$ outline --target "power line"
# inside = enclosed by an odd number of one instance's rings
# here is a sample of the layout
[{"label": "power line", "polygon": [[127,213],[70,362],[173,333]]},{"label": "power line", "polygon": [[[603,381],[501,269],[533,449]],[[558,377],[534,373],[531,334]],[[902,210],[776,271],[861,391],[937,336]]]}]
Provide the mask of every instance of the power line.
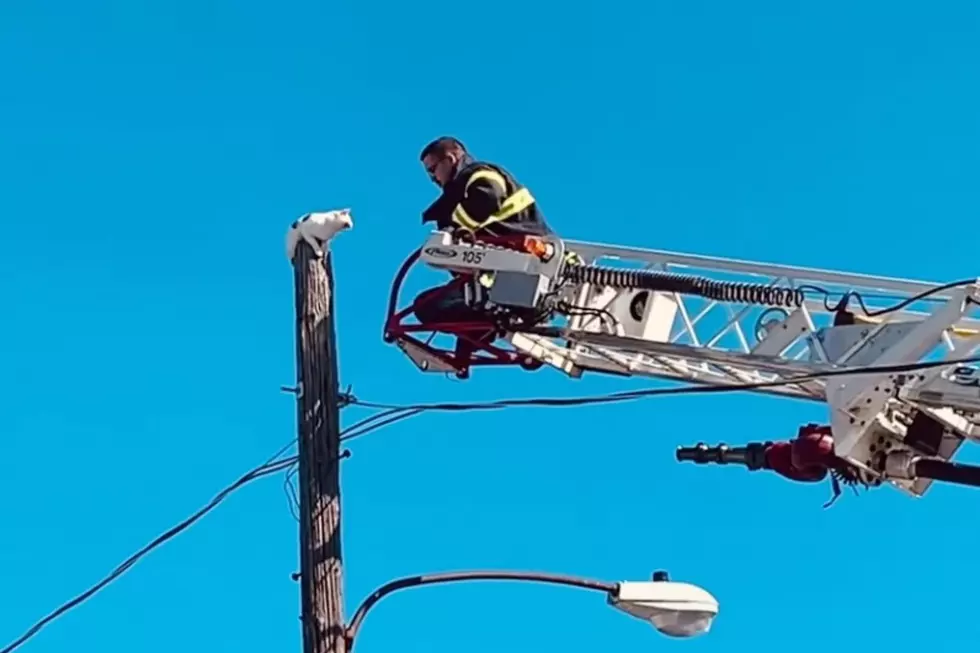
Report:
[{"label": "power line", "polygon": [[192,515],[156,538],[127,559],[102,580],[41,619],[19,638],[0,651],[0,653],[10,653],[34,636],[46,625],[66,612],[80,604],[123,574],[149,552],[179,534],[212,510],[234,491],[251,481],[285,469],[294,463],[295,457],[272,463],[287,447],[285,447],[272,457],[270,461],[259,466],[248,472],[216,495],[211,501]]},{"label": "power line", "polygon": [[[297,443],[291,439],[264,462],[248,472],[220,492],[207,504],[189,517],[160,535],[131,556],[104,578],[74,598],[65,603],[37,622],[20,637],[0,651],[0,653],[11,653],[39,632],[44,626],[90,598],[131,568],[138,561],[153,550],[187,529],[223,501],[233,492],[252,481],[287,469],[286,483],[291,485],[290,470],[298,463],[298,457],[294,455],[281,460],[282,455]],[[423,411],[411,410],[398,409],[383,411],[360,421],[342,431],[342,440],[358,437],[382,427]],[[406,413],[395,417],[389,416],[398,413]],[[289,499],[295,499],[295,493]]]},{"label": "power line", "polygon": [[[382,411],[353,425],[344,431],[344,434],[340,437],[340,441],[344,442],[364,435],[378,429],[391,424],[412,417],[422,412],[426,409],[415,407],[392,407]],[[358,403],[355,399],[354,403]]]},{"label": "power line", "polygon": [[717,385],[683,386],[625,391],[600,395],[560,398],[532,398],[497,400],[486,402],[470,402],[399,405],[385,404],[352,398],[351,403],[367,408],[381,409],[391,413],[410,411],[414,414],[427,411],[438,411],[461,412],[472,410],[494,410],[515,407],[562,407],[613,403],[655,396],[675,395],[715,394],[756,390],[804,383],[837,376],[908,373],[932,368],[980,363],[980,356],[959,359],[886,365],[873,365],[834,369],[769,381]]},{"label": "power line", "polygon": [[298,464],[294,463],[286,472],[283,485],[287,500],[287,504],[291,515],[298,523],[300,520],[299,511],[299,499],[297,491],[292,479],[298,471]]},{"label": "power line", "polygon": [[[471,410],[491,410],[522,406],[561,407],[610,403],[633,400],[653,396],[739,392],[797,384],[836,376],[851,375],[906,373],[938,367],[976,363],[980,362],[980,356],[952,360],[834,369],[772,381],[712,386],[686,386],[626,391],[602,395],[566,398],[540,398],[499,400],[488,402],[416,404],[402,406],[364,401],[351,397],[350,403],[382,411],[351,425],[341,433],[341,442],[356,438],[383,427],[428,411],[464,412]],[[45,625],[86,600],[124,573],[149,552],[179,534],[212,510],[233,492],[250,481],[288,469],[297,463],[297,456],[278,460],[295,442],[291,440],[265,462],[244,475],[216,495],[210,502],[186,519],[159,536],[134,554],[98,583],[61,606],[32,626],[25,634],[3,649],[0,653],[10,653],[39,632]]]}]

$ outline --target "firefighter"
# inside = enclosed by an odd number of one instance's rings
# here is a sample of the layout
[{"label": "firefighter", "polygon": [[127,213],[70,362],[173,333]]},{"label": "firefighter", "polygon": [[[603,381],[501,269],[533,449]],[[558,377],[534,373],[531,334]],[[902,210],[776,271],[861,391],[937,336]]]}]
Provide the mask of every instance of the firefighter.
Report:
[{"label": "firefighter", "polygon": [[[436,139],[423,148],[420,159],[431,180],[442,189],[441,195],[422,214],[422,224],[433,222],[438,229],[453,232],[461,230],[479,236],[535,235],[544,236],[553,234],[529,191],[499,165],[474,159],[458,139],[449,136]],[[414,312],[420,323],[480,321],[481,315],[464,304],[462,290],[458,287],[440,286],[421,293],[414,301]]]},{"label": "firefighter", "polygon": [[422,151],[420,158],[431,180],[443,190],[441,196],[423,212],[423,224],[434,221],[440,230],[464,230],[477,235],[501,236],[513,234],[548,235],[551,231],[529,191],[515,180],[508,172],[498,165],[474,159],[459,140],[452,137],[442,137],[428,144]]}]

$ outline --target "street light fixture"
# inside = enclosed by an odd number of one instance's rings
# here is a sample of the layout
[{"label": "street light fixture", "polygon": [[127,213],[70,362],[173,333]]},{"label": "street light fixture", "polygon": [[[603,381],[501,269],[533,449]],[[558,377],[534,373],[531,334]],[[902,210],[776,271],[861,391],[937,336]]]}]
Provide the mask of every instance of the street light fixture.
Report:
[{"label": "street light fixture", "polygon": [[675,637],[692,637],[707,633],[719,609],[717,600],[704,589],[691,584],[669,581],[666,572],[655,572],[652,581],[635,581],[611,582],[565,575],[539,572],[501,571],[461,571],[405,577],[393,580],[380,587],[365,599],[355,612],[346,630],[347,652],[353,651],[356,636],[368,611],[385,596],[401,589],[426,585],[477,580],[506,580],[555,584],[603,592],[607,597],[607,603],[630,615],[649,622],[661,633]]},{"label": "street light fixture", "polygon": [[693,584],[669,581],[666,572],[657,572],[650,582],[619,582],[615,595],[609,595],[608,603],[633,616],[650,621],[657,630],[664,634],[675,637],[691,637],[707,633],[719,609],[717,600],[707,591]]}]

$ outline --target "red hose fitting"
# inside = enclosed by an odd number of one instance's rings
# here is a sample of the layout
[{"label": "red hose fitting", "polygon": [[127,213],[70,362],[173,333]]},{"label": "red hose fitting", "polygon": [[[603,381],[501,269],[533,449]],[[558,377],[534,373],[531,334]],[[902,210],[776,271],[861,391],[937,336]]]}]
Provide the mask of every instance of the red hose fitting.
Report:
[{"label": "red hose fitting", "polygon": [[826,477],[835,460],[834,443],[830,427],[813,424],[809,424],[800,427],[797,438],[787,442],[777,442],[768,447],[766,453],[766,464],[774,471],[792,480],[804,482],[818,482]]}]

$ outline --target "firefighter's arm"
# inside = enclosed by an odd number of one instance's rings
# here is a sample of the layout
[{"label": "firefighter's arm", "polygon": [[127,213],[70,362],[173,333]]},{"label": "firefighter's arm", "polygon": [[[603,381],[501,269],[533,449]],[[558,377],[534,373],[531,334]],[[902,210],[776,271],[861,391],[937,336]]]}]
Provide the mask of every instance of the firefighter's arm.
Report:
[{"label": "firefighter's arm", "polygon": [[485,221],[501,208],[507,196],[506,182],[498,172],[491,170],[478,170],[472,174],[467,184],[463,197],[453,210],[452,219],[454,226],[473,232],[478,232]]},{"label": "firefighter's arm", "polygon": [[444,194],[438,197],[433,203],[422,212],[422,223],[434,222],[439,230],[450,230],[455,229],[455,225],[451,223],[451,218],[454,202]]}]

